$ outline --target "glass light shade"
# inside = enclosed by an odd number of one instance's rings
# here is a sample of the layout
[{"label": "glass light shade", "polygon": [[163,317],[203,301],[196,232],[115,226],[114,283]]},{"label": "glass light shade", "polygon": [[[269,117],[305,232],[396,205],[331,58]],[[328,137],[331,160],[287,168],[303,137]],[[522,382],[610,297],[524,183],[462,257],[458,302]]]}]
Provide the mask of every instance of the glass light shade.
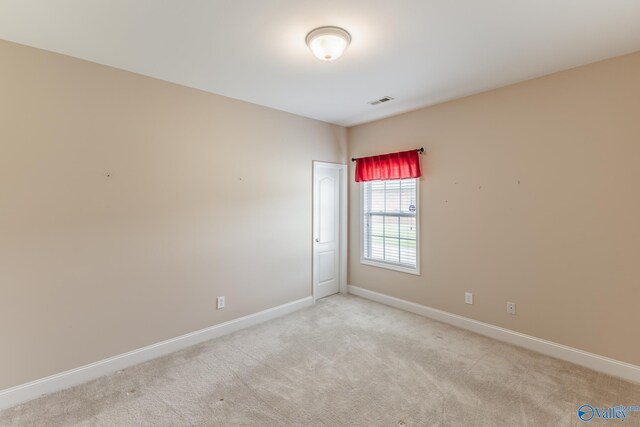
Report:
[{"label": "glass light shade", "polygon": [[317,58],[322,60],[329,61],[339,58],[351,41],[351,37],[349,33],[343,29],[338,27],[321,27],[311,31],[306,38],[306,43]]}]

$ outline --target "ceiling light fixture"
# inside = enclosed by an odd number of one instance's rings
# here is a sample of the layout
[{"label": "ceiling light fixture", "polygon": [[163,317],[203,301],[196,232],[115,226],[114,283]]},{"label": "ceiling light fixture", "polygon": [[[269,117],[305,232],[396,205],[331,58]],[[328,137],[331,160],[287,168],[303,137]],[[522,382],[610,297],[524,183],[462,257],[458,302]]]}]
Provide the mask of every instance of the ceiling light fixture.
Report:
[{"label": "ceiling light fixture", "polygon": [[351,36],[347,31],[341,28],[333,26],[325,26],[314,29],[306,35],[306,43],[315,56],[322,60],[329,61],[334,60],[340,57],[351,41]]}]

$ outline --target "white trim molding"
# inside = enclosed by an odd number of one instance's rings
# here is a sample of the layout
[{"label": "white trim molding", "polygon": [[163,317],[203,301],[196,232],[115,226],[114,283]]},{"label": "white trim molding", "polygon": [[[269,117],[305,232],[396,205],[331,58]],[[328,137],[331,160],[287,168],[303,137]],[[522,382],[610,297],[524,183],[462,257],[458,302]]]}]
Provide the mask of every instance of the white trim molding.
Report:
[{"label": "white trim molding", "polygon": [[631,364],[528,335],[440,310],[362,288],[352,285],[348,286],[349,293],[354,295],[439,321],[483,335],[550,356],[633,382],[640,383],[640,366]]},{"label": "white trim molding", "polygon": [[80,367],[0,391],[0,410],[58,391],[110,374],[117,371],[173,352],[240,330],[293,312],[313,305],[313,297],[304,298],[210,327],[183,335]]}]

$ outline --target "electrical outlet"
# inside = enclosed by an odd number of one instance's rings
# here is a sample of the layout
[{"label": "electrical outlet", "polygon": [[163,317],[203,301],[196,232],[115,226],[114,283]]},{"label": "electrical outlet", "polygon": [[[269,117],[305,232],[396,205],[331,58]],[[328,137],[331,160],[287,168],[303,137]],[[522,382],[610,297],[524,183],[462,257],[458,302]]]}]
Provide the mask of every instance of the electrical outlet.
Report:
[{"label": "electrical outlet", "polygon": [[516,314],[516,304],[512,302],[507,302],[507,313],[514,315]]},{"label": "electrical outlet", "polygon": [[225,297],[223,296],[219,296],[221,297],[217,297],[217,309],[221,309],[225,308]]},{"label": "electrical outlet", "polygon": [[466,292],[465,295],[465,303],[468,304],[473,304],[473,294],[469,292]]}]

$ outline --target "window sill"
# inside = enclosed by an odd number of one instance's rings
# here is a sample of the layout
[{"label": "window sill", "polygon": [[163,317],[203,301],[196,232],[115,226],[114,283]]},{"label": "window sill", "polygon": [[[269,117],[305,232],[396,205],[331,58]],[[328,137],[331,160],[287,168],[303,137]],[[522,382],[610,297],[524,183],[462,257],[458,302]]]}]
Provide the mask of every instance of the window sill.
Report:
[{"label": "window sill", "polygon": [[419,268],[415,269],[408,268],[397,265],[379,262],[369,260],[365,259],[361,259],[361,264],[391,270],[405,273],[420,276],[420,272]]}]

